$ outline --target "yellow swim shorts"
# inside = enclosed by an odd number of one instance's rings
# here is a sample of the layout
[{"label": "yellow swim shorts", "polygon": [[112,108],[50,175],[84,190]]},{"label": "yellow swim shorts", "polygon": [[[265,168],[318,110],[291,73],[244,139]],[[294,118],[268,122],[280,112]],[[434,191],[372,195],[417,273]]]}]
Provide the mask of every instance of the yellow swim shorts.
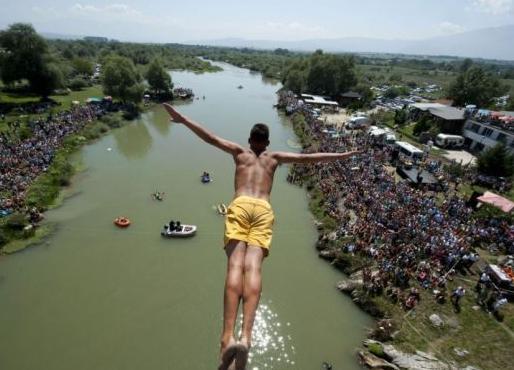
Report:
[{"label": "yellow swim shorts", "polygon": [[224,241],[226,246],[230,240],[237,240],[246,242],[249,245],[258,246],[264,248],[267,255],[271,243],[272,235],[272,228],[274,221],[274,215],[271,206],[266,200],[245,196],[239,196],[229,205],[225,219],[225,228]]}]

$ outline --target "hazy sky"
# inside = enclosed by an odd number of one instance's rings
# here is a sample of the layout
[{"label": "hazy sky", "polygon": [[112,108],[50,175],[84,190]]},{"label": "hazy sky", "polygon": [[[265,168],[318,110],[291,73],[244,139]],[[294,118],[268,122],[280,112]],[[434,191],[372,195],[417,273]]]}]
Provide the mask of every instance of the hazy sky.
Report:
[{"label": "hazy sky", "polygon": [[180,0],[121,0],[115,1],[83,0],[77,1],[53,0],[0,0],[0,30],[14,22],[31,22],[39,32],[49,32],[76,35],[87,35],[104,36],[121,40],[165,42],[175,42],[232,37],[253,39],[296,40],[315,38],[333,38],[353,36],[384,38],[418,39],[480,28],[514,24],[514,0],[302,0],[238,0],[197,1]]}]

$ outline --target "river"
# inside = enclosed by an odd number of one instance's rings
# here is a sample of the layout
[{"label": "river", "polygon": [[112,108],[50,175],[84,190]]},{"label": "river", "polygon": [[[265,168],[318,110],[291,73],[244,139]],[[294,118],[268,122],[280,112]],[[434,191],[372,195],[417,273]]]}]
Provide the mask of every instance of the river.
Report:
[{"label": "river", "polygon": [[[81,150],[77,157],[87,169],[76,176],[68,192],[74,194],[59,207],[47,213],[47,221],[58,225],[57,230],[44,244],[0,260],[0,370],[178,369],[214,369],[217,364],[222,316],[222,301],[226,258],[222,249],[223,219],[213,209],[218,202],[230,203],[233,192],[233,164],[230,156],[202,142],[183,126],[170,124],[162,107],[155,107],[135,122],[116,130]],[[360,368],[355,359],[355,352],[372,321],[335,288],[335,284],[343,275],[318,258],[314,246],[317,235],[307,205],[306,191],[286,183],[288,167],[277,170],[272,197],[276,220],[271,251],[263,266],[263,292],[254,330],[254,341],[248,369],[320,369],[323,361],[331,362],[333,369],[348,370]],[[270,124],[271,150],[291,150],[287,145],[295,140],[290,126],[272,106],[276,101],[275,92],[280,86],[244,69],[220,63],[224,72],[205,74],[172,72],[174,86],[191,87],[200,99],[179,104],[179,110],[228,139],[245,145],[251,125],[259,121]],[[188,240],[164,240],[159,233],[162,225],[171,219],[198,225],[198,235]],[[117,229],[111,222],[119,214],[133,220],[129,229]],[[210,171],[214,181],[206,186],[199,181],[203,170]],[[158,202],[151,199],[150,192],[165,191],[165,201]]]}]

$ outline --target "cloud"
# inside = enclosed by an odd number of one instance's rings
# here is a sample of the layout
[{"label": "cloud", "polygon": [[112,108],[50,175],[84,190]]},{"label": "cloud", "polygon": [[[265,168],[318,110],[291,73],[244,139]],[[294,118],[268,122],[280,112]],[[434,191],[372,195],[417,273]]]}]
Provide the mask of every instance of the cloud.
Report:
[{"label": "cloud", "polygon": [[514,6],[514,0],[472,0],[471,9],[480,12],[495,15],[499,15],[509,13],[513,10]]},{"label": "cloud", "polygon": [[110,23],[119,24],[120,21],[125,23],[152,26],[173,26],[179,23],[177,19],[167,16],[161,16],[157,17],[143,13],[143,12],[126,4],[121,3],[117,3],[102,5],[94,5],[82,3],[75,3],[74,5],[56,10],[55,8],[34,6],[31,10],[38,16],[38,20],[44,20],[48,21],[61,19],[74,20],[79,20],[91,23]]},{"label": "cloud", "polygon": [[450,34],[462,33],[463,32],[467,30],[462,26],[451,22],[446,21],[437,25],[437,28],[440,33],[445,35]]}]

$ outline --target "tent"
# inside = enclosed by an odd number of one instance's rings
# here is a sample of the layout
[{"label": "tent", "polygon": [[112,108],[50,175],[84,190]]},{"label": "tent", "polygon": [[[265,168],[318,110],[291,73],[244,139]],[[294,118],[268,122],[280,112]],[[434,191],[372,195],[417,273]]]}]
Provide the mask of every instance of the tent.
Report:
[{"label": "tent", "polygon": [[478,201],[492,205],[498,208],[507,213],[511,212],[514,208],[514,202],[511,201],[499,195],[486,191],[483,195],[477,198]]}]

